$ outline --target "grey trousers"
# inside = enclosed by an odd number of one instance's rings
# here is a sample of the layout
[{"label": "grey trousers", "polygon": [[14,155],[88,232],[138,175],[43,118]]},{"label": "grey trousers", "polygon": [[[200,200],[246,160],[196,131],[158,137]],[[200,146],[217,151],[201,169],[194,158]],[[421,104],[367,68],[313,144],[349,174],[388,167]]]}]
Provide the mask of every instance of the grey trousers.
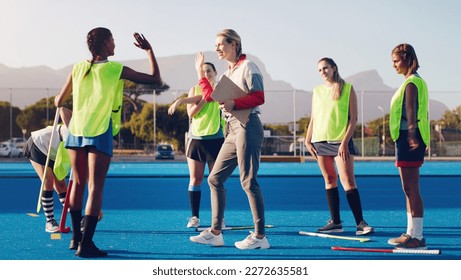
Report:
[{"label": "grey trousers", "polygon": [[264,202],[261,190],[257,180],[257,173],[259,169],[261,149],[264,137],[262,124],[257,114],[250,114],[249,120],[246,125],[241,124],[238,120],[233,117],[229,119],[227,127],[227,135],[215,162],[214,166],[208,177],[208,183],[210,187],[212,215],[212,229],[221,229],[222,220],[223,220],[226,201],[226,191],[224,184],[238,165],[239,168],[241,185],[247,195],[254,222],[256,234],[265,234]]}]

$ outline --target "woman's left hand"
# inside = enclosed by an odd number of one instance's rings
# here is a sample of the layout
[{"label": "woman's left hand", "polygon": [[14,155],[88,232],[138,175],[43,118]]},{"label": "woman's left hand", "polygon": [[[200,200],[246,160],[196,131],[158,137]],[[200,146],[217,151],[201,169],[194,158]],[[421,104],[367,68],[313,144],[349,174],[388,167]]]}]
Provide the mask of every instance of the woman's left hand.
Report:
[{"label": "woman's left hand", "polygon": [[139,48],[144,49],[142,50],[147,50],[151,49],[151,46],[147,39],[144,36],[144,35],[138,33],[134,33],[133,35],[136,41],[136,42],[133,44]]},{"label": "woman's left hand", "polygon": [[226,101],[222,103],[221,102],[219,108],[225,112],[232,112],[230,111],[234,110],[235,106],[235,102],[233,100],[230,100]]},{"label": "woman's left hand", "polygon": [[345,144],[341,143],[338,150],[338,154],[344,162],[348,162],[350,158],[350,155],[348,147]]},{"label": "woman's left hand", "polygon": [[414,134],[414,132],[410,131],[409,131],[407,140],[410,149],[408,150],[412,151],[415,150],[419,147],[419,143]]}]

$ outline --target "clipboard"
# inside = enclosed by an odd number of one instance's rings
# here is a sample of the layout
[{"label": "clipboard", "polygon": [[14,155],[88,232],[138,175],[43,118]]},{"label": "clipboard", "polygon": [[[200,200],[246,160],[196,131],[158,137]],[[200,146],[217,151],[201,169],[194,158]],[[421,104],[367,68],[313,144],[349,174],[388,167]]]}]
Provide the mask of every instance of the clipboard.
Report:
[{"label": "clipboard", "polygon": [[[223,75],[218,83],[215,88],[211,96],[213,99],[219,103],[229,100],[231,100],[246,96],[248,94],[240,88],[230,79],[227,76]],[[245,109],[237,110],[233,110],[229,112],[243,124],[246,124],[249,118],[249,116],[253,108],[249,108]]]}]

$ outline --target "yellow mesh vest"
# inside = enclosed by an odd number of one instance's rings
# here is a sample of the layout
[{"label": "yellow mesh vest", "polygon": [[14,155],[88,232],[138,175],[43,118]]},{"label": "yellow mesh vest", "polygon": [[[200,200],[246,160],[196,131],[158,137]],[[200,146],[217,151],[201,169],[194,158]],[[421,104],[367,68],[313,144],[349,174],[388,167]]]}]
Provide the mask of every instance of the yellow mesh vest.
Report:
[{"label": "yellow mesh vest", "polygon": [[428,107],[429,101],[427,85],[423,79],[416,75],[410,75],[404,82],[395,93],[391,100],[390,113],[389,123],[389,127],[391,138],[395,141],[399,138],[400,132],[400,126],[402,115],[402,111],[403,101],[405,97],[405,88],[409,83],[413,83],[417,87],[418,93],[418,100],[417,125],[420,132],[423,140],[426,146],[428,146],[430,141],[430,124],[428,118]]},{"label": "yellow mesh vest", "polygon": [[123,82],[120,77],[124,65],[117,62],[109,62],[92,65],[89,72],[85,77],[85,74],[90,66],[89,62],[85,61],[75,65],[72,72],[73,88],[73,115],[70,123],[69,130],[73,135],[78,136],[94,137],[102,134],[107,131],[112,116],[113,120],[113,135],[117,134],[120,127],[121,108],[123,97]]},{"label": "yellow mesh vest", "polygon": [[[217,133],[220,127],[221,123],[221,114],[218,103],[214,101],[210,102],[207,102],[201,110],[201,111],[194,116],[192,122],[192,126],[191,131],[193,135],[198,136],[206,136],[213,135]],[[202,93],[200,86],[196,85],[195,88],[195,95],[201,95]]]},{"label": "yellow mesh vest", "polygon": [[345,83],[340,98],[337,100],[332,100],[332,88],[329,88],[324,85],[320,85],[313,90],[313,101],[314,107],[312,110],[312,115],[314,119],[312,139],[312,142],[319,142],[323,141],[332,142],[340,142],[344,137],[346,133],[348,122],[350,92],[351,90],[351,84]]}]

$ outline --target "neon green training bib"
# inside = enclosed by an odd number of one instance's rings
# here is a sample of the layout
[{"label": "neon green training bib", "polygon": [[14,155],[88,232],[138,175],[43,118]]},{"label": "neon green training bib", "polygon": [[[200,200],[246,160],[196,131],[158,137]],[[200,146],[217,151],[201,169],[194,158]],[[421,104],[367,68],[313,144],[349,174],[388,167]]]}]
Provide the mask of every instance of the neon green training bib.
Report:
[{"label": "neon green training bib", "polygon": [[97,63],[92,65],[90,70],[85,77],[85,74],[90,66],[90,62],[84,61],[75,65],[72,72],[73,88],[73,114],[69,129],[72,135],[79,136],[92,137],[100,135],[107,131],[111,117],[113,122],[113,135],[117,134],[120,128],[121,116],[121,110],[123,98],[123,82],[120,78],[123,69],[123,65],[117,62],[113,62]]},{"label": "neon green training bib", "polygon": [[403,106],[403,102],[405,97],[405,91],[406,87],[409,83],[413,83],[417,87],[418,93],[418,100],[417,125],[420,132],[423,140],[426,146],[428,146],[430,141],[430,124],[428,118],[428,107],[429,101],[427,85],[423,79],[417,75],[410,75],[404,82],[395,93],[391,100],[389,124],[390,134],[393,141],[397,141],[399,137]]},{"label": "neon green training bib", "polygon": [[313,103],[312,116],[314,119],[313,127],[312,142],[319,142],[323,141],[332,142],[340,142],[345,136],[349,119],[349,103],[351,88],[351,84],[345,83],[343,87],[342,92],[339,99],[337,100],[332,99],[332,88],[329,88],[324,85],[317,86],[313,91]]},{"label": "neon green training bib", "polygon": [[[193,117],[191,131],[194,136],[206,136],[213,135],[217,133],[220,127],[221,123],[221,112],[219,108],[219,104],[215,101],[207,102],[201,110]],[[201,87],[197,85],[195,88],[195,95],[202,95]]]}]

